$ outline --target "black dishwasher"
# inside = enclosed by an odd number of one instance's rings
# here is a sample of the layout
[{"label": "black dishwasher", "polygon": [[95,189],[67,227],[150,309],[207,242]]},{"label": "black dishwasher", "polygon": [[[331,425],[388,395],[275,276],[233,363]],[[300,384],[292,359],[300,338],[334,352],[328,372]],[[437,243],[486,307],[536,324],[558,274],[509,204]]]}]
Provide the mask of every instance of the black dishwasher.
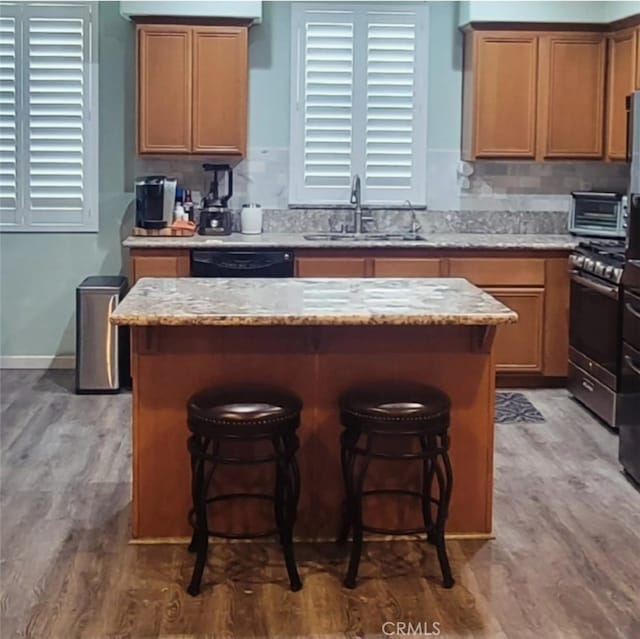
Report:
[{"label": "black dishwasher", "polygon": [[196,277],[246,278],[267,278],[292,277],[294,273],[294,265],[293,252],[286,250],[266,250],[262,251],[230,250],[193,250],[191,261],[191,276]]}]

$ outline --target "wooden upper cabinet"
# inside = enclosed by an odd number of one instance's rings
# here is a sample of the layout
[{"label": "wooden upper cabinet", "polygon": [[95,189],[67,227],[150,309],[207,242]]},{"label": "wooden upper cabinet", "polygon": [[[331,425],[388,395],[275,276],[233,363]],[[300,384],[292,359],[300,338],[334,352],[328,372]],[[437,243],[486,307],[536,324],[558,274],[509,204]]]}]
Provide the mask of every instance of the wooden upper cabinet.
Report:
[{"label": "wooden upper cabinet", "polygon": [[191,105],[191,75],[192,35],[190,27],[167,25],[145,25],[138,28],[138,148],[140,153],[186,153],[190,151],[192,122]]},{"label": "wooden upper cabinet", "polygon": [[247,47],[247,29],[243,27],[197,27],[193,33],[194,54],[193,59],[193,89],[194,101],[193,152],[240,155],[245,155],[246,149],[247,80],[248,74]]},{"label": "wooden upper cabinet", "polygon": [[464,159],[489,158],[535,158],[538,48],[538,38],[534,33],[497,31],[493,32],[467,32],[465,40],[463,154]]},{"label": "wooden upper cabinet", "polygon": [[640,90],[640,27],[636,27],[635,31],[636,47],[636,51],[635,64],[636,68],[635,87],[636,90]]},{"label": "wooden upper cabinet", "polygon": [[157,153],[170,154],[201,153],[211,155],[243,156],[246,152],[248,67],[247,58],[248,39],[246,26],[205,26],[150,24],[138,24],[138,151],[142,154]]},{"label": "wooden upper cabinet", "polygon": [[633,91],[637,81],[637,66],[636,62],[637,48],[637,29],[627,29],[613,34],[608,37],[608,75],[607,98],[607,125],[606,129],[607,147],[607,157],[612,160],[626,160],[627,128],[626,97]]},{"label": "wooden upper cabinet", "polygon": [[548,33],[540,36],[539,99],[538,124],[539,158],[599,158],[603,157],[604,137],[604,110],[606,39],[602,33]]}]

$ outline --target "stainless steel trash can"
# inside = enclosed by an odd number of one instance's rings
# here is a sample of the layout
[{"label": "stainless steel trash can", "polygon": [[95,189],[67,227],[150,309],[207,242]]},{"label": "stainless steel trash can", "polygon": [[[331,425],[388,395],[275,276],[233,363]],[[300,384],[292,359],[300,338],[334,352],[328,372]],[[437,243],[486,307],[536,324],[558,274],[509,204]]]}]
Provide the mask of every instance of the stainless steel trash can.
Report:
[{"label": "stainless steel trash can", "polygon": [[117,393],[128,375],[128,331],[124,328],[110,325],[110,315],[127,291],[127,278],[118,276],[93,276],[85,278],[76,290],[76,393]]}]

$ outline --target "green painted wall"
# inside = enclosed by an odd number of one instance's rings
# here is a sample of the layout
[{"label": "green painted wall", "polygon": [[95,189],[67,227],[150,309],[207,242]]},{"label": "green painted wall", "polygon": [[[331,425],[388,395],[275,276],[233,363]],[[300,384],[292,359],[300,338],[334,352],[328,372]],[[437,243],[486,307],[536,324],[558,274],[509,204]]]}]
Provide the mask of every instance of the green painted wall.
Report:
[{"label": "green painted wall", "polygon": [[251,27],[249,35],[249,122],[248,143],[250,147],[287,147],[289,138],[290,38],[290,2],[263,2],[263,20],[261,24]]},{"label": "green painted wall", "polygon": [[0,290],[0,352],[3,356],[68,354],[74,351],[74,320],[75,288],[85,276],[102,273],[119,273],[122,262],[121,236],[128,234],[131,223],[132,162],[134,151],[134,25],[120,17],[117,3],[99,3],[99,81],[100,103],[99,167],[100,175],[99,216],[100,232],[95,234],[0,234],[0,266],[2,275]]},{"label": "green painted wall", "polygon": [[640,13],[640,0],[608,0],[602,4],[604,4],[604,22],[611,22],[636,14]]},{"label": "green painted wall", "polygon": [[640,2],[636,0],[619,1],[615,0],[605,0],[593,2],[583,1],[541,0],[519,1],[515,0],[497,1],[472,0],[460,2],[458,24],[462,25],[472,21],[582,22],[587,23],[604,23],[614,21],[640,12]]},{"label": "green painted wall", "polygon": [[[74,323],[75,287],[87,275],[120,273],[125,255],[120,244],[131,228],[133,219],[132,188],[135,169],[134,68],[134,26],[119,15],[117,2],[100,3],[99,15],[100,161],[100,230],[98,234],[0,234],[0,355],[66,355],[74,352]],[[290,8],[286,2],[264,2],[263,22],[250,30],[249,147],[287,147],[289,138]],[[428,135],[428,149],[456,152],[459,147],[461,99],[461,37],[457,28],[464,10],[463,2],[432,2],[430,12]]]},{"label": "green painted wall", "polygon": [[[263,7],[263,23],[250,29],[249,147],[287,147],[289,139],[290,77],[290,2],[264,2]],[[435,149],[458,149],[460,137],[462,38],[458,28],[458,2],[431,2],[430,6],[429,83],[429,106],[428,133],[429,147]]]},{"label": "green painted wall", "polygon": [[[100,230],[98,234],[0,234],[0,263],[2,275],[0,290],[0,355],[68,355],[74,352],[74,319],[75,287],[87,275],[120,273],[126,254],[119,245],[131,228],[133,219],[132,190],[135,169],[134,68],[134,26],[119,15],[117,3],[101,3],[99,11],[100,167]],[[289,2],[264,2],[263,22],[250,30],[249,143],[250,147],[287,147],[289,138],[290,16]],[[460,35],[457,30],[458,7],[452,2],[437,2],[432,5],[430,17],[429,122],[429,147],[436,149],[457,149],[460,137],[461,62]]]}]

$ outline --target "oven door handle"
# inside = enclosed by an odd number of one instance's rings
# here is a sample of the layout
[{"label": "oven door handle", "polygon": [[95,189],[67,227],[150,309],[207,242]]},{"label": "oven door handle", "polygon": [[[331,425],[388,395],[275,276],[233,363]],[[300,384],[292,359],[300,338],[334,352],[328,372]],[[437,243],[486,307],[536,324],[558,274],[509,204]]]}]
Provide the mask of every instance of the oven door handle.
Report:
[{"label": "oven door handle", "polygon": [[634,316],[639,319],[640,319],[640,311],[635,308],[631,302],[626,302],[625,304],[625,308]]},{"label": "oven door handle", "polygon": [[571,279],[577,283],[583,285],[588,288],[595,290],[600,293],[604,294],[604,295],[613,299],[618,299],[618,291],[617,287],[610,287],[578,274],[576,271],[571,271]]},{"label": "oven door handle", "polygon": [[628,366],[635,374],[640,375],[640,367],[637,366],[634,362],[631,356],[625,354],[624,358],[626,363]]}]

